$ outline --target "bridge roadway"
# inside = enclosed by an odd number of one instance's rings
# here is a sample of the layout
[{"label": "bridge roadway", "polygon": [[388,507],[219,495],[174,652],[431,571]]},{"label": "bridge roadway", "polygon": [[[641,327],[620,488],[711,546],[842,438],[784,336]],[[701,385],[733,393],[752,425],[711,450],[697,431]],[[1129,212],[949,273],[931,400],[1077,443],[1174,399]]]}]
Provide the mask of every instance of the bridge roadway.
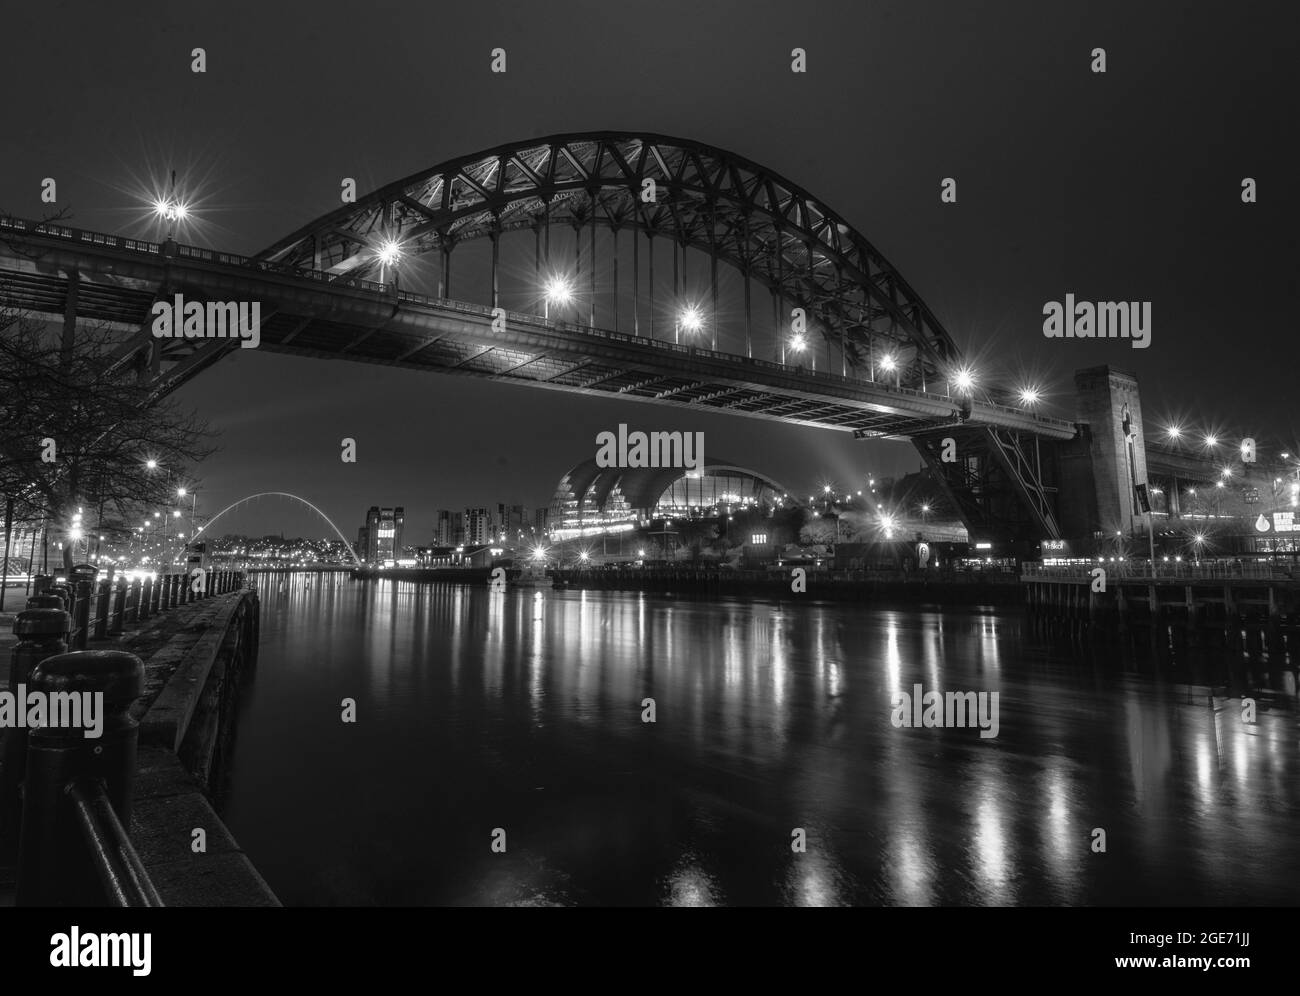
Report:
[{"label": "bridge roadway", "polygon": [[[181,293],[190,299],[261,302],[260,348],[268,351],[382,364],[434,372],[465,374],[552,389],[706,409],[883,437],[904,437],[958,421],[958,403],[951,397],[648,338],[508,311],[502,331],[493,328],[492,308],[402,291],[396,285],[338,276],[170,242],[163,244],[11,218],[0,218],[0,298],[6,305],[44,314],[112,323],[126,333],[119,361],[127,364],[156,342],[151,363],[158,395],[168,393],[239,346],[237,340],[153,339],[148,328],[152,303]],[[967,425],[992,427],[1049,439],[1068,440],[1077,434],[1074,423],[983,400],[973,400]]]}]

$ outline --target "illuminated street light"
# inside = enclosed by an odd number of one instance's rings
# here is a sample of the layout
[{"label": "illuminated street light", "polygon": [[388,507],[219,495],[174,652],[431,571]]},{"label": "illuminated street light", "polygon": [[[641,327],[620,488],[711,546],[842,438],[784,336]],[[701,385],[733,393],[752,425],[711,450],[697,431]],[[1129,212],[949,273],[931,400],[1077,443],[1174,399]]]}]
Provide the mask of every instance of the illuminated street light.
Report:
[{"label": "illuminated street light", "polygon": [[1213,447],[1218,445],[1218,439],[1214,434],[1204,436],[1204,442],[1207,447]]},{"label": "illuminated street light", "polygon": [[963,367],[957,371],[954,377],[953,382],[959,391],[968,392],[973,388],[975,383],[973,371],[968,368]]},{"label": "illuminated street light", "polygon": [[387,283],[387,270],[396,266],[401,260],[403,253],[402,245],[393,239],[385,239],[375,251],[375,257],[380,263],[380,283]]},{"label": "illuminated street light", "polygon": [[1180,438],[1182,434],[1181,428],[1177,426],[1169,426],[1166,430],[1166,434],[1170,440],[1176,440]]},{"label": "illuminated street light", "polygon": [[543,289],[544,305],[544,318],[549,319],[549,308],[553,303],[558,307],[564,307],[571,303],[574,295],[573,287],[568,277],[561,275],[553,275],[547,280]]},{"label": "illuminated street light", "polygon": [[1019,395],[1021,403],[1026,406],[1033,406],[1039,401],[1041,396],[1039,391],[1033,387],[1026,387],[1020,391]]},{"label": "illuminated street light", "polygon": [[682,329],[689,333],[696,333],[700,331],[703,325],[703,317],[699,309],[693,305],[683,310],[680,315],[679,320]]},{"label": "illuminated street light", "polygon": [[150,470],[157,469],[158,465],[157,461],[154,459],[148,459],[146,462],[146,467]]},{"label": "illuminated street light", "polygon": [[796,352],[802,352],[806,347],[806,340],[802,334],[794,334],[790,340],[790,348]]}]

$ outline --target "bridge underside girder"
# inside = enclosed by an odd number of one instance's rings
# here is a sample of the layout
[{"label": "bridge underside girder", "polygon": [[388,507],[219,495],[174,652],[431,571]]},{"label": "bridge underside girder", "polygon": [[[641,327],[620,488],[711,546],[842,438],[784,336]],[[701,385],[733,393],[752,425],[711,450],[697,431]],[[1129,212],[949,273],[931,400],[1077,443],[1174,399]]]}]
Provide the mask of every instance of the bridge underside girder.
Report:
[{"label": "bridge underside girder", "polygon": [[1045,480],[1044,473],[1052,475],[1054,445],[993,427],[958,424],[914,434],[913,442],[974,540],[1029,543],[1044,539],[1062,538],[1056,509],[1057,489]]}]

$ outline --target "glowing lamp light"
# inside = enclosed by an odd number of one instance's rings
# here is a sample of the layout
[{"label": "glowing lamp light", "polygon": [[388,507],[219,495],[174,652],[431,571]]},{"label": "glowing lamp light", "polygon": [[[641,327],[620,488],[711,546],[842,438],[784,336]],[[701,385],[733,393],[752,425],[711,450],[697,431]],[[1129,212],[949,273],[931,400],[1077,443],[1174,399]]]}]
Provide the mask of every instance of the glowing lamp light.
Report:
[{"label": "glowing lamp light", "polygon": [[1028,387],[1021,390],[1019,394],[1020,400],[1024,405],[1035,405],[1039,400],[1041,395],[1037,389],[1032,387]]},{"label": "glowing lamp light", "polygon": [[401,245],[397,242],[391,239],[385,241],[376,249],[375,254],[376,258],[385,266],[393,266],[401,259],[402,253]]},{"label": "glowing lamp light", "polygon": [[886,355],[881,361],[881,368],[887,371],[893,371],[896,367],[896,362],[892,356]]},{"label": "glowing lamp light", "polygon": [[580,552],[580,559],[585,562],[589,559],[589,554],[585,551]]},{"label": "glowing lamp light", "polygon": [[182,203],[173,201],[154,200],[154,211],[159,218],[172,222],[185,220],[188,216],[188,207]]},{"label": "glowing lamp light", "polygon": [[693,333],[699,331],[703,324],[703,316],[697,307],[692,306],[684,310],[680,316],[680,320],[682,327],[685,331]]},{"label": "glowing lamp light", "polygon": [[971,390],[974,386],[974,373],[968,368],[963,368],[958,370],[954,378],[953,382],[958,389],[963,392]]},{"label": "glowing lamp light", "polygon": [[1215,447],[1218,443],[1218,438],[1214,435],[1207,435],[1204,440],[1206,447]]},{"label": "glowing lamp light", "polygon": [[568,279],[561,276],[554,276],[547,281],[544,288],[544,294],[548,303],[559,305],[567,305],[573,299],[573,289]]},{"label": "glowing lamp light", "polygon": [[148,459],[146,462],[146,467],[150,470],[157,469],[158,465],[157,461],[154,459]]},{"label": "glowing lamp light", "polygon": [[1182,431],[1180,427],[1176,426],[1169,426],[1166,430],[1166,434],[1171,440],[1175,440],[1181,437]]},{"label": "glowing lamp light", "polygon": [[802,352],[806,347],[806,340],[802,334],[795,334],[790,341],[790,348],[796,352]]}]

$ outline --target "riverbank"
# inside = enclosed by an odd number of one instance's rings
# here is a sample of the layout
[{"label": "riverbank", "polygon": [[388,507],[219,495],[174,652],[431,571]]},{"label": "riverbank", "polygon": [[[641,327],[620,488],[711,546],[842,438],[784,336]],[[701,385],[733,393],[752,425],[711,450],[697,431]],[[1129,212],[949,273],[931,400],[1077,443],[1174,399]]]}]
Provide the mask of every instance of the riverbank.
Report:
[{"label": "riverbank", "polygon": [[[175,607],[117,635],[88,641],[88,650],[122,650],[138,656],[145,666],[145,692],[130,709],[140,727],[130,835],[137,852],[165,906],[277,906],[281,904],[217,815],[214,805],[223,759],[233,734],[234,699],[241,677],[255,666],[259,627],[259,601],[256,589],[248,588]],[[15,642],[11,622],[0,646],[8,657]],[[0,678],[0,691],[8,688],[7,666]],[[202,849],[196,852],[196,830],[202,830]]]}]

